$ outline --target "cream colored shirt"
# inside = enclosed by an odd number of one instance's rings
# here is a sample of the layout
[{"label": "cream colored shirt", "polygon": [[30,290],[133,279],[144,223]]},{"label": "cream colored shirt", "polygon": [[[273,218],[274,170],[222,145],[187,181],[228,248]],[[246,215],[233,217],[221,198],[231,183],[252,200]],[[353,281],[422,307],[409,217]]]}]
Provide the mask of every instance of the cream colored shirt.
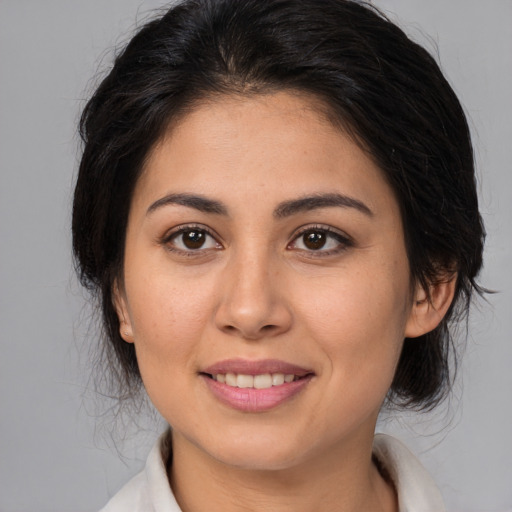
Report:
[{"label": "cream colored shirt", "polygon": [[[440,492],[427,472],[413,454],[399,440],[384,434],[375,434],[373,453],[393,481],[398,494],[399,512],[446,512]],[[167,439],[167,434],[163,434],[153,448],[148,457],[145,469],[128,482],[109,502],[100,512],[182,512],[175,499],[168,482],[165,465],[169,451]]]}]

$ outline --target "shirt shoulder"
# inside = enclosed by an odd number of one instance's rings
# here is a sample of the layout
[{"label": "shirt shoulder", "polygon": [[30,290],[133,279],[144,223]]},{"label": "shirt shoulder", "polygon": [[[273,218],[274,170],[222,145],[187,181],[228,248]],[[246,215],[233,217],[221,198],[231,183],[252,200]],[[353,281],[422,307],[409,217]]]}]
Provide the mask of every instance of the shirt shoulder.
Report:
[{"label": "shirt shoulder", "polygon": [[131,479],[125,486],[121,488],[100,512],[181,512],[169,485],[165,463],[168,459],[170,451],[169,432],[165,432],[154,445],[148,457],[144,470]]},{"label": "shirt shoulder", "polygon": [[119,490],[110,500],[105,507],[100,510],[100,512],[140,512],[144,511],[153,512],[154,510],[149,499],[145,471],[142,471],[134,477]]},{"label": "shirt shoulder", "polygon": [[399,512],[446,512],[440,491],[431,477],[419,461],[406,446],[394,437],[384,434],[376,434],[374,438],[373,453],[393,482],[397,492],[399,504]]}]

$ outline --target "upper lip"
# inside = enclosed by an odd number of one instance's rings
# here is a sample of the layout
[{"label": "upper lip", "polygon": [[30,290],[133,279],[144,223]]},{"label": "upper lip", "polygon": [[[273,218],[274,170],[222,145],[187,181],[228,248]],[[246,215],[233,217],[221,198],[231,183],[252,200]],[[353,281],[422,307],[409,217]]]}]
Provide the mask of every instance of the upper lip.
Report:
[{"label": "upper lip", "polygon": [[288,374],[292,374],[301,377],[313,373],[312,370],[307,369],[291,363],[275,359],[251,360],[236,358],[217,362],[207,367],[200,372],[212,375],[232,373],[237,374],[254,375],[279,373]]}]

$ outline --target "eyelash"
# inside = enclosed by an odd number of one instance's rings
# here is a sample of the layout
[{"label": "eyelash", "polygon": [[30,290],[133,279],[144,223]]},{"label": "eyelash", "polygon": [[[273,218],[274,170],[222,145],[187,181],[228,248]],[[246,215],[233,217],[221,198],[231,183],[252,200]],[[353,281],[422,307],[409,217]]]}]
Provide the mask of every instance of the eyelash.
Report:
[{"label": "eyelash", "polygon": [[321,225],[310,225],[300,228],[298,232],[294,234],[292,242],[287,246],[289,247],[296,242],[307,233],[320,233],[326,235],[327,239],[331,238],[337,242],[338,246],[333,249],[327,250],[317,249],[319,250],[296,249],[311,258],[318,258],[327,257],[339,254],[343,252],[349,248],[354,246],[354,243],[352,239],[346,235],[336,230],[329,226]]},{"label": "eyelash", "polygon": [[[217,250],[221,248],[221,244],[217,240],[219,237],[205,226],[196,224],[189,224],[176,227],[170,232],[165,235],[161,241],[168,251],[175,253],[181,256],[190,257],[197,257],[203,255],[207,251]],[[180,249],[172,245],[173,239],[177,239],[179,236],[192,231],[198,231],[212,238],[216,244],[216,248],[201,249],[203,248],[184,250]]]},{"label": "eyelash", "polygon": [[[308,257],[315,258],[327,257],[338,254],[355,245],[351,238],[326,225],[308,225],[301,228],[293,236],[292,240],[286,247],[299,251]],[[206,251],[219,250],[223,246],[217,241],[219,237],[204,225],[192,224],[187,224],[175,228],[164,236],[161,241],[168,251],[187,257],[199,257],[204,255]],[[216,247],[203,249],[202,247],[195,249],[183,250],[173,246],[171,242],[183,234],[192,231],[197,231],[207,235],[215,241]],[[335,249],[325,250],[321,248],[317,250],[311,249],[296,249],[292,247],[299,239],[307,233],[317,233],[326,235],[327,240],[334,239],[338,245]]]}]

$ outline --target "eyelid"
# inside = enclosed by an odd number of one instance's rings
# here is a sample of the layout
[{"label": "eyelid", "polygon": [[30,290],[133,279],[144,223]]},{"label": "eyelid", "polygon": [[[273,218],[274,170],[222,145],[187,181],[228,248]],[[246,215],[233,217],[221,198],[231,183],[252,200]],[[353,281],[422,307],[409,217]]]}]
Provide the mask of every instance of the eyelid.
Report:
[{"label": "eyelid", "polygon": [[292,233],[290,238],[295,239],[306,232],[316,230],[325,232],[339,237],[346,241],[353,242],[352,237],[345,232],[339,229],[327,224],[320,224],[316,223],[314,224],[305,224],[295,229]]},{"label": "eyelid", "polygon": [[[323,257],[338,254],[355,245],[353,239],[344,232],[329,225],[317,224],[307,224],[296,229],[291,236],[291,242],[287,245],[287,249],[297,250],[311,257]],[[175,226],[169,230],[159,239],[159,243],[166,247],[169,251],[190,257],[202,255],[213,250],[217,250],[225,248],[220,240],[220,236],[213,230],[205,225],[197,223],[187,223]],[[189,230],[197,230],[205,232],[208,236],[212,237],[217,246],[214,248],[184,250],[173,246],[170,243],[172,239]],[[335,239],[339,245],[336,249],[324,250],[320,249],[316,250],[312,249],[297,249],[291,246],[304,234],[311,231],[319,231],[327,234],[327,236]]]},{"label": "eyelid", "polygon": [[318,231],[323,232],[335,239],[336,239],[340,246],[335,249],[326,250],[318,249],[319,250],[295,249],[295,250],[307,253],[309,257],[323,257],[338,254],[355,245],[354,240],[344,232],[328,225],[312,224],[302,226],[295,231],[291,237],[292,241],[288,245],[288,249],[293,244],[305,233],[312,231]]},{"label": "eyelid", "polygon": [[205,232],[209,236],[213,238],[218,246],[213,249],[217,250],[224,247],[220,240],[220,236],[210,228],[202,224],[194,223],[187,223],[176,226],[165,232],[165,234],[159,239],[159,243],[165,246],[169,251],[190,256],[198,256],[212,250],[212,248],[191,250],[183,250],[176,247],[172,247],[170,243],[172,239],[187,231],[196,230]]}]

